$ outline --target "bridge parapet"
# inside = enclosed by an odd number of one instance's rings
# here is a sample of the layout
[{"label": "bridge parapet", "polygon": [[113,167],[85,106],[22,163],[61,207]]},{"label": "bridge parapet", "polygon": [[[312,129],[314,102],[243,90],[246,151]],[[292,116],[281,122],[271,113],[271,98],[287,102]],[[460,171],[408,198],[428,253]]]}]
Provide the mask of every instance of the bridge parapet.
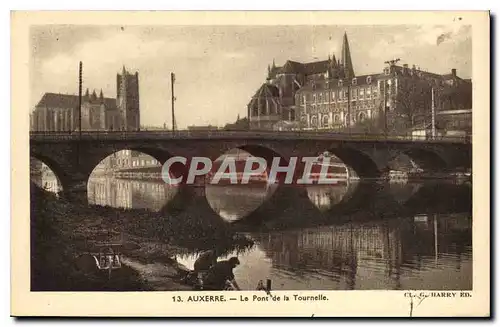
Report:
[{"label": "bridge parapet", "polygon": [[200,131],[180,130],[178,131],[140,131],[136,132],[124,131],[86,131],[81,133],[75,132],[30,132],[30,140],[39,141],[92,140],[142,140],[147,139],[151,140],[184,139],[194,140],[199,139],[243,139],[254,140],[258,139],[269,140],[328,140],[366,142],[404,142],[427,143],[457,143],[470,144],[472,139],[468,136],[439,136],[432,139],[425,137],[418,137],[410,135],[390,135],[359,133],[342,133],[327,131]]}]

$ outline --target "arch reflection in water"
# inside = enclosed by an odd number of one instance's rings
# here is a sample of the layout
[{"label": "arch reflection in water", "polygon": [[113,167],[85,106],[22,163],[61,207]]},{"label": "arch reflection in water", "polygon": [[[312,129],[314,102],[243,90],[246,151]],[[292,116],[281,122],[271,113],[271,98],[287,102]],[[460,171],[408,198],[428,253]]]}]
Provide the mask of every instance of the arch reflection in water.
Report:
[{"label": "arch reflection in water", "polygon": [[401,183],[395,182],[397,183],[390,183],[383,185],[388,188],[388,191],[394,200],[401,204],[407,201],[421,189],[425,185],[422,183]]},{"label": "arch reflection in water", "polygon": [[355,289],[423,289],[464,290],[472,288],[472,246],[471,217],[469,213],[464,214],[421,216],[404,218],[389,222],[382,222],[359,225],[351,224],[310,228],[298,230],[268,233],[253,235],[257,245],[248,252],[240,255],[241,266],[236,269],[235,273],[239,283],[246,289],[252,289],[260,279],[272,278],[274,289],[344,290]]},{"label": "arch reflection in water", "polygon": [[[246,216],[263,204],[277,189],[277,185],[269,185],[267,182],[267,171],[262,176],[250,178],[248,184],[231,185],[228,179],[222,179],[220,185],[208,184],[204,187],[207,200],[210,206],[219,216],[228,221],[236,221]],[[215,160],[214,166],[219,167],[220,163],[227,158],[231,158],[235,161],[235,165],[237,172],[237,180],[240,180],[247,158],[254,155],[244,150],[236,148],[228,151]]]},{"label": "arch reflection in water", "polygon": [[161,181],[129,180],[117,179],[107,176],[93,176],[89,179],[88,186],[88,197],[90,205],[91,204],[121,208],[149,209],[154,211],[158,211],[176,195],[177,188],[167,185]]},{"label": "arch reflection in water", "polygon": [[325,211],[331,208],[335,205],[343,201],[347,201],[356,189],[359,183],[356,181],[348,181],[335,185],[317,185],[307,186],[307,193],[309,198],[314,205],[321,211]]},{"label": "arch reflection in water", "polygon": [[235,221],[244,217],[256,209],[272,196],[278,185],[261,186],[263,185],[238,185],[240,186],[223,185],[219,186],[215,185],[206,185],[205,192],[207,200],[212,209],[224,219],[228,221]]}]

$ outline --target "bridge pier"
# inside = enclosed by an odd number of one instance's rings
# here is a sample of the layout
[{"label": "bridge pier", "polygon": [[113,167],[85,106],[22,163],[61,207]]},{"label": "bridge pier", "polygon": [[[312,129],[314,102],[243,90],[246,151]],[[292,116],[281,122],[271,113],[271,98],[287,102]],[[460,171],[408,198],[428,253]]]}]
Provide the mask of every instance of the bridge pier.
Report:
[{"label": "bridge pier", "polygon": [[71,202],[76,204],[87,205],[89,204],[88,200],[87,181],[86,179],[85,181],[81,181],[67,185],[63,185],[63,189],[62,194],[63,198]]},{"label": "bridge pier", "polygon": [[205,194],[205,188],[200,186],[181,185],[173,199],[168,202],[162,209],[161,212],[171,217],[176,217],[181,215],[198,215],[202,214],[207,215],[217,215],[209,204]]},{"label": "bridge pier", "polygon": [[270,197],[266,199],[264,203],[255,210],[241,220],[240,222],[245,224],[259,226],[263,224],[272,229],[274,228],[279,229],[282,227],[291,227],[294,225],[300,225],[304,224],[304,220],[310,220],[306,223],[313,223],[313,221],[321,220],[323,216],[320,211],[309,198],[306,187],[298,187],[287,185],[279,185],[275,192]]}]

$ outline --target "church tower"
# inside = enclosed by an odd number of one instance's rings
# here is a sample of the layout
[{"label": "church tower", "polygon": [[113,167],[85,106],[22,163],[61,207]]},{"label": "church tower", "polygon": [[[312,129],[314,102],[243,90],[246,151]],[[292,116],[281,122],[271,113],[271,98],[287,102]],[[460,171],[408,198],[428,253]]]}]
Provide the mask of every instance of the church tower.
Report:
[{"label": "church tower", "polygon": [[344,71],[344,77],[347,79],[351,79],[355,76],[353,67],[352,62],[349,46],[347,35],[348,34],[344,33],[341,56],[341,64]]},{"label": "church tower", "polygon": [[140,119],[139,96],[139,87],[138,72],[131,74],[123,66],[121,75],[117,73],[117,107],[119,111],[121,120],[120,127],[121,130],[132,131],[136,131],[140,129]]}]

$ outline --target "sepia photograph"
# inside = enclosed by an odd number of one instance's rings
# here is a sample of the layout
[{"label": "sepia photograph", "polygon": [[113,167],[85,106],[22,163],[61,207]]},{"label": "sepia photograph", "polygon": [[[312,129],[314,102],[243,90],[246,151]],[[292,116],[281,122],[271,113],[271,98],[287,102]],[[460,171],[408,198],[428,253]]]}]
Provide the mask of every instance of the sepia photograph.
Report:
[{"label": "sepia photograph", "polygon": [[12,176],[23,192],[23,254],[25,290],[30,297],[50,295],[78,297],[87,293],[86,302],[102,294],[113,296],[155,296],[167,306],[203,302],[225,305],[247,302],[257,311],[271,303],[291,307],[306,303],[313,306],[336,306],[345,294],[369,294],[357,291],[393,291],[404,309],[391,315],[414,316],[420,307],[453,306],[453,302],[432,301],[479,301],[478,311],[488,315],[488,285],[478,296],[477,275],[486,276],[489,286],[489,214],[475,214],[476,177],[489,185],[489,177],[477,176],[478,142],[483,142],[483,169],[489,155],[489,132],[478,134],[474,126],[478,111],[489,127],[488,82],[489,59],[481,63],[473,50],[490,36],[476,34],[478,25],[489,33],[488,14],[451,13],[404,23],[404,13],[387,14],[392,19],[370,20],[322,19],[285,19],[271,25],[262,12],[238,21],[236,13],[226,13],[227,21],[187,19],[165,24],[154,14],[143,13],[140,20],[104,20],[104,12],[75,16],[75,23],[62,11],[52,19],[29,20],[38,14],[17,13],[13,17],[22,22],[26,80],[18,94],[24,106],[15,113],[27,128],[14,131],[26,146],[26,154],[17,161],[29,171],[25,179]]}]

